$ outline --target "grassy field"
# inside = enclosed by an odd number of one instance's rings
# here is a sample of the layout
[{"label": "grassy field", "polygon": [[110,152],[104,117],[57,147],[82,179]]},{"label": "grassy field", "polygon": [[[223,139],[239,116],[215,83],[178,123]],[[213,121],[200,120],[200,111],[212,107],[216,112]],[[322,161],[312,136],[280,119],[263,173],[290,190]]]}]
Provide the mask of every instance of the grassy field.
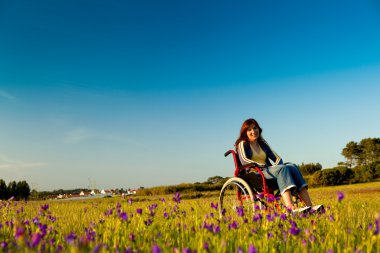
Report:
[{"label": "grassy field", "polygon": [[380,182],[310,189],[310,193],[315,204],[323,203],[326,207],[325,213],[318,214],[292,215],[285,210],[274,212],[258,211],[254,213],[246,213],[229,210],[220,218],[217,208],[218,197],[214,197],[186,200],[177,195],[142,197],[135,197],[123,199],[118,197],[103,199],[68,201],[0,202],[0,251],[7,252],[176,252],[380,252],[380,237],[379,233],[380,217]]}]

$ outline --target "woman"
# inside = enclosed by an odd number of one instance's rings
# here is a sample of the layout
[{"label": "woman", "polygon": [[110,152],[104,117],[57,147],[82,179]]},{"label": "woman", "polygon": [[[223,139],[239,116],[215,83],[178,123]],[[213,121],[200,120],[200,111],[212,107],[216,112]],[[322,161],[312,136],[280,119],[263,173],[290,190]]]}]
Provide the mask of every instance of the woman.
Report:
[{"label": "woman", "polygon": [[[247,119],[242,125],[239,137],[235,143],[235,147],[238,153],[240,160],[243,165],[251,163],[255,163],[260,167],[264,167],[263,173],[266,179],[271,180],[276,180],[283,200],[286,207],[294,212],[301,212],[311,210],[312,204],[307,188],[307,185],[297,165],[290,163],[284,164],[282,160],[269,146],[262,136],[262,130],[255,119]],[[304,208],[296,209],[292,200],[292,194],[297,194],[306,205]],[[323,205],[319,205],[312,208],[316,211],[323,209]],[[274,162],[273,166],[270,160]]]}]

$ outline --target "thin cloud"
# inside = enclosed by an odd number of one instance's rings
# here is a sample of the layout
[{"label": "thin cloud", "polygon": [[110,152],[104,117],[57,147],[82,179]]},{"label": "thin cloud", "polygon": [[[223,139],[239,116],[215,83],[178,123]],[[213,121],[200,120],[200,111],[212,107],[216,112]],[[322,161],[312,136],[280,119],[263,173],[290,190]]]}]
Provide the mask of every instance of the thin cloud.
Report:
[{"label": "thin cloud", "polygon": [[0,97],[3,97],[11,100],[15,99],[14,96],[11,95],[7,92],[3,90],[0,90]]},{"label": "thin cloud", "polygon": [[31,168],[42,167],[46,166],[46,164],[42,162],[31,162],[17,161],[9,159],[6,156],[2,155],[0,157],[0,169],[18,169]]},{"label": "thin cloud", "polygon": [[78,128],[74,128],[66,133],[63,138],[63,142],[67,144],[78,144],[93,140],[98,141],[121,143],[128,145],[133,144],[131,145],[142,146],[140,142],[137,142],[129,139],[122,135],[117,134],[103,133],[97,132],[92,129],[85,127],[76,127]]},{"label": "thin cloud", "polygon": [[64,142],[67,143],[81,143],[86,141],[92,138],[91,134],[90,134],[89,130],[88,130],[84,128],[77,128],[67,133],[64,138]]}]

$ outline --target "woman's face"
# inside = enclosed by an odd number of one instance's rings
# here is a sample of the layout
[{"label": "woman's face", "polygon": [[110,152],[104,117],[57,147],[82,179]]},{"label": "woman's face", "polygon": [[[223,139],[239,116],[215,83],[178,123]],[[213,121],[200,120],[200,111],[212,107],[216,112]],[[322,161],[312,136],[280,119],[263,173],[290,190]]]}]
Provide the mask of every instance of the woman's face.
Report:
[{"label": "woman's face", "polygon": [[257,126],[253,125],[252,125],[248,127],[247,132],[247,136],[249,141],[252,142],[257,141],[257,139],[258,139],[260,135],[259,128]]}]

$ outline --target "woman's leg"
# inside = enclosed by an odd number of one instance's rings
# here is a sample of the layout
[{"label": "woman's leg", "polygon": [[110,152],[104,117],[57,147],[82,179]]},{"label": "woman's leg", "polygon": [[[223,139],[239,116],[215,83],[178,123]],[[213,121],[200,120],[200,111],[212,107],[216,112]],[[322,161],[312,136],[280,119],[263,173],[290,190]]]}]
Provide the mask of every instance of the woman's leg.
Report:
[{"label": "woman's leg", "polygon": [[293,163],[287,163],[286,166],[289,167],[290,172],[297,187],[297,191],[300,192],[305,187],[307,187],[307,184],[304,178],[297,165]]},{"label": "woman's leg", "polygon": [[282,197],[284,202],[285,206],[292,209],[294,208],[293,204],[291,191],[295,190],[296,186],[296,185],[291,174],[290,169],[288,166],[284,165],[274,165],[276,166],[272,166],[267,169],[263,171],[263,173],[266,179],[276,179]]},{"label": "woman's leg", "polygon": [[303,187],[299,193],[299,196],[303,202],[304,202],[306,206],[310,206],[310,207],[312,206],[312,202],[307,189],[305,186],[304,189]]},{"label": "woman's leg", "polygon": [[294,207],[292,199],[292,195],[290,191],[291,190],[287,190],[282,194],[282,198],[284,203],[287,208],[294,209]]},{"label": "woman's leg", "polygon": [[292,163],[288,163],[290,164],[285,165],[289,167],[293,178],[296,184],[298,192],[298,194],[301,199],[305,204],[307,206],[312,206],[312,202],[309,194],[307,188],[307,184],[302,175],[302,174],[299,169],[298,166]]}]

